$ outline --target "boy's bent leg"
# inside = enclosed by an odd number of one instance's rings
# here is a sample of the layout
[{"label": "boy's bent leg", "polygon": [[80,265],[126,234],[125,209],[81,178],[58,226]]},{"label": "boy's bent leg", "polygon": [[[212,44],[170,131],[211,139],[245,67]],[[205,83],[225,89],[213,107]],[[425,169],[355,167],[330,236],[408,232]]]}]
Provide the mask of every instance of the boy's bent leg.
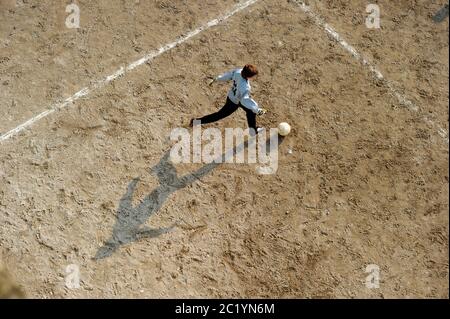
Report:
[{"label": "boy's bent leg", "polygon": [[230,115],[235,112],[238,108],[239,106],[235,104],[228,99],[226,103],[219,111],[209,115],[207,115],[201,118],[195,120],[201,121],[201,124],[205,124],[215,122],[224,118]]},{"label": "boy's bent leg", "polygon": [[246,112],[247,119],[248,125],[248,127],[254,129],[256,133],[257,130],[256,121],[256,114],[252,111],[244,107],[243,107]]}]

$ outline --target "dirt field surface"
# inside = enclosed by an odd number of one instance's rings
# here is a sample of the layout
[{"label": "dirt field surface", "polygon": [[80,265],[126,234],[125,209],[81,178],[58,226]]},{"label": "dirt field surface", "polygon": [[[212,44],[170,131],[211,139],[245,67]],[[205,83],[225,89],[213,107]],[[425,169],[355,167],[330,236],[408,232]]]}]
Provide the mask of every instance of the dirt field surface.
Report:
[{"label": "dirt field surface", "polygon": [[[13,137],[0,142],[0,257],[28,298],[133,298],[208,297],[337,298],[448,298],[449,173],[448,168],[449,19],[436,23],[432,18],[446,1],[380,0],[381,29],[368,29],[365,24],[367,0],[307,1],[311,13],[325,21],[384,75],[384,81],[375,78],[368,67],[356,59],[303,9],[299,0],[259,0],[216,25],[39,121]],[[0,136],[8,131],[130,63],[235,8],[238,0],[195,0],[76,1],[81,11],[80,29],[69,29],[64,26],[68,1],[0,0]],[[173,143],[168,139],[173,128],[186,126],[190,118],[212,112],[224,103],[228,85],[206,86],[207,78],[250,62],[259,66],[260,74],[252,84],[254,99],[270,111],[258,122],[269,129],[286,120],[294,129],[279,147],[279,169],[274,175],[258,175],[255,164],[172,164],[167,156]],[[244,112],[240,112],[209,127],[246,127]],[[379,266],[379,289],[366,287],[367,265]],[[79,288],[68,287],[67,279],[75,264],[81,279]],[[138,234],[129,222],[134,218],[144,227]],[[181,178],[195,172],[199,179]],[[407,98],[412,104],[404,105],[398,97]]]}]

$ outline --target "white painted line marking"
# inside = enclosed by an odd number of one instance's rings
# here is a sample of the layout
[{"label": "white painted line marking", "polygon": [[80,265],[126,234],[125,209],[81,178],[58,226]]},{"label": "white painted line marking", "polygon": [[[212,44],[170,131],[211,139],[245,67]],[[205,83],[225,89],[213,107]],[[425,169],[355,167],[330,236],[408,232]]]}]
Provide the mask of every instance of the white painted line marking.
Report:
[{"label": "white painted line marking", "polygon": [[[358,61],[365,66],[367,66],[372,74],[376,79],[384,81],[391,92],[398,100],[400,104],[405,106],[412,111],[418,111],[419,109],[416,105],[399,92],[390,81],[389,82],[376,67],[375,65],[365,58],[352,46],[343,39],[335,29],[323,20],[319,15],[312,11],[312,9],[303,2],[297,0],[293,0],[309,17],[313,19],[317,26],[323,28],[330,37],[344,48]],[[449,136],[447,131],[434,122],[428,119],[424,119],[428,124],[434,127],[447,144],[449,143]]]},{"label": "white painted line marking", "polygon": [[0,142],[4,142],[24,130],[31,126],[36,122],[48,116],[56,111],[66,107],[73,103],[82,97],[86,96],[95,90],[100,88],[140,66],[183,43],[202,32],[212,27],[217,25],[250,6],[261,0],[248,0],[237,4],[232,10],[217,18],[210,21],[196,29],[180,37],[176,40],[161,47],[158,50],[150,52],[138,60],[130,64],[125,68],[122,67],[111,75],[108,76],[89,87],[84,88],[65,100],[61,103],[53,105],[48,109],[15,128],[0,136]]}]

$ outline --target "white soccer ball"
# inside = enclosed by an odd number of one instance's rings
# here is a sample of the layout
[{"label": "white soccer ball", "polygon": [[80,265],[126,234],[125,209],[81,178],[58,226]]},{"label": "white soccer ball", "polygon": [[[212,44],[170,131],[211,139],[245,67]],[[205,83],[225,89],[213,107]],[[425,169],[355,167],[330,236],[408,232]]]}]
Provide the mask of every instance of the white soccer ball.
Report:
[{"label": "white soccer ball", "polygon": [[291,127],[288,123],[284,122],[281,122],[278,127],[278,131],[279,135],[283,136],[287,136],[290,132],[291,131]]}]

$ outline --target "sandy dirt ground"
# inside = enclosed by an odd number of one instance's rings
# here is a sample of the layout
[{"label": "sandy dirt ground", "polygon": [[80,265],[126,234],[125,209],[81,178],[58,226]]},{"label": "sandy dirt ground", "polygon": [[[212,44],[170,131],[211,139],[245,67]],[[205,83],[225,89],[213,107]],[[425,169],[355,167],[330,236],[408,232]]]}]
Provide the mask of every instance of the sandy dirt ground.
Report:
[{"label": "sandy dirt ground", "polygon": [[[307,1],[310,6],[364,56],[371,60],[398,91],[418,106],[416,111],[402,105],[384,81],[379,81],[299,8],[297,1],[261,0],[236,15],[39,122],[17,136],[0,144],[0,258],[29,298],[92,298],[245,297],[300,298],[448,298],[448,204],[449,200],[448,167],[448,18],[438,24],[431,19],[446,1],[377,1],[381,9],[381,30],[365,28],[365,0]],[[231,9],[239,1],[225,0],[77,1],[81,9],[81,28],[73,31],[64,27],[65,5],[70,1],[0,0],[0,135],[86,86]],[[190,118],[214,111],[223,104],[228,85],[207,86],[207,77],[249,62],[259,65],[260,75],[252,84],[254,98],[270,112],[258,121],[267,128],[286,120],[294,129],[279,147],[279,169],[274,175],[258,175],[255,164],[172,164],[166,157],[173,143],[168,139],[172,129],[185,125]],[[380,287],[374,290],[366,288],[366,266],[373,264],[380,267]],[[244,112],[239,111],[230,118],[209,127],[246,127]],[[78,265],[81,281],[79,289],[68,289],[66,266]],[[128,216],[138,216],[148,232],[132,237],[127,225]],[[110,246],[113,235],[123,238],[123,245]],[[195,172],[199,179],[181,178]]]},{"label": "sandy dirt ground", "polygon": [[1,266],[0,271],[0,299],[14,299],[23,298],[25,297],[23,293],[16,282],[11,276],[8,271],[8,270]]}]

